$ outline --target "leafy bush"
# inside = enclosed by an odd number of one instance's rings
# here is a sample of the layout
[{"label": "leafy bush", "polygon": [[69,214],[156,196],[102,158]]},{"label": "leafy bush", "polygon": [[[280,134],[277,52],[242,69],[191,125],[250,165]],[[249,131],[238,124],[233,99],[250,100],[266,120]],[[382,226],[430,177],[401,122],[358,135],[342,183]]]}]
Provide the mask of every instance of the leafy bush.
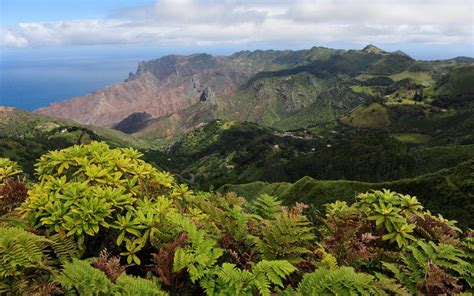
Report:
[{"label": "leafy bush", "polygon": [[75,246],[66,240],[60,240],[56,237],[47,238],[33,233],[28,232],[20,228],[6,227],[0,227],[0,294],[29,294],[36,291],[48,288],[48,284],[59,267],[59,263],[63,263],[71,259],[76,256],[75,250]]},{"label": "leafy bush", "polygon": [[[150,165],[139,159],[141,155],[138,151],[128,148],[111,149],[104,143],[94,142],[89,145],[78,145],[59,151],[52,151],[42,157],[36,166],[40,182],[33,186],[26,201],[22,206],[24,217],[34,226],[45,230],[49,233],[55,232],[67,237],[72,236],[76,238],[80,246],[85,246],[84,242],[86,238],[106,233],[112,228],[116,228],[121,232],[116,244],[121,245],[124,240],[130,256],[129,262],[133,259],[138,263],[139,259],[133,254],[144,246],[150,234],[150,230],[143,226],[143,221],[150,218],[151,210],[147,213],[148,217],[144,215],[143,208],[151,205],[150,201],[156,198],[161,202],[165,198],[157,195],[171,192],[174,181],[172,177],[166,173],[159,172]],[[124,239],[126,233],[136,235],[140,240]],[[155,203],[152,209],[156,210],[160,203]],[[140,224],[138,228],[133,227]]]},{"label": "leafy bush", "polygon": [[123,274],[118,278],[115,284],[110,281],[105,274],[99,270],[92,267],[88,262],[76,259],[71,262],[64,264],[64,269],[56,279],[67,292],[75,292],[81,295],[166,295],[166,293],[162,291],[156,283],[141,278],[137,278]]},{"label": "leafy bush", "polygon": [[343,267],[329,270],[322,267],[311,273],[305,275],[298,286],[298,292],[304,295],[350,295],[354,294],[361,295],[389,295],[393,293],[409,295],[404,290],[389,280],[382,278],[381,280],[371,275],[363,273],[357,273],[352,267]]},{"label": "leafy bush", "polygon": [[0,183],[4,182],[5,179],[8,178],[12,177],[21,173],[22,171],[21,169],[16,162],[12,161],[7,158],[0,158]]},{"label": "leafy bush", "polygon": [[26,199],[27,193],[27,187],[24,181],[19,175],[23,173],[21,169],[16,162],[10,160],[6,158],[0,158],[0,214],[4,214],[9,212],[16,207],[22,202]]},{"label": "leafy bush", "polygon": [[[288,295],[360,294],[369,295],[461,293],[473,287],[472,261],[474,248],[472,232],[462,233],[454,222],[427,212],[415,197],[386,190],[361,193],[352,205],[342,200],[327,204],[325,212],[298,202],[291,206],[282,206],[283,202],[270,195],[260,195],[250,203],[234,194],[221,194],[191,191],[186,185],[179,184],[168,174],[155,169],[141,159],[138,151],[122,148],[112,149],[101,142],[48,153],[41,158],[37,166],[39,180],[28,193],[28,198],[19,209],[26,221],[19,220],[17,210],[1,218],[0,239],[0,288],[2,293],[30,293],[32,288],[44,294],[60,293],[88,295],[217,295],[271,295],[279,292]],[[8,179],[15,170],[10,170]]]}]

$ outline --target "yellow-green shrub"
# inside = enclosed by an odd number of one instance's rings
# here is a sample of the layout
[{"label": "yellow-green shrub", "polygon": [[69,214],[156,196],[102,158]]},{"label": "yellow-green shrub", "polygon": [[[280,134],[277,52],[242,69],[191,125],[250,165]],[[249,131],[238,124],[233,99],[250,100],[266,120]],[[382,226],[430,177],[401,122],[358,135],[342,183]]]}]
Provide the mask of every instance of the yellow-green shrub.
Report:
[{"label": "yellow-green shrub", "polygon": [[16,162],[9,160],[11,159],[5,158],[0,158],[0,183],[1,183],[7,178],[12,177],[21,173],[23,172]]},{"label": "yellow-green shrub", "polygon": [[[154,210],[161,205],[171,203],[163,196],[172,194],[175,184],[174,180],[168,173],[160,172],[147,163],[140,159],[142,153],[130,148],[122,148],[112,149],[104,143],[94,142],[88,145],[78,145],[58,151],[52,151],[42,156],[36,165],[39,181],[29,192],[28,198],[21,207],[24,217],[35,227],[44,229],[48,232],[56,232],[61,235],[76,237],[80,246],[84,243],[84,239],[88,236],[94,236],[103,230],[113,227],[117,228],[124,233],[128,232],[140,237],[144,246],[143,234],[146,230],[146,226],[135,220],[145,220],[152,211],[142,211],[143,206]],[[129,226],[118,223],[123,217],[129,217],[132,221]],[[141,225],[135,233],[127,228],[135,223]],[[126,242],[128,250],[132,248],[133,242]],[[140,216],[142,212],[145,217]]]}]

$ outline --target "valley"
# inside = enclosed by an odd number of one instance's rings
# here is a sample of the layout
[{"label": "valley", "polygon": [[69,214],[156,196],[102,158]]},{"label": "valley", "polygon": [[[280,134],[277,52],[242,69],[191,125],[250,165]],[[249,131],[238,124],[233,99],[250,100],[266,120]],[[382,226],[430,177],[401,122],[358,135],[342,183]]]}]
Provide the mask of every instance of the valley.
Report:
[{"label": "valley", "polygon": [[375,1],[260,1],[154,0],[0,1],[0,295],[13,296],[93,295],[100,296],[350,296],[472,295],[474,291],[474,30],[473,0]]},{"label": "valley", "polygon": [[[474,157],[474,67],[472,58],[458,58],[442,61],[415,61],[402,52],[389,53],[370,45],[361,50],[336,50],[318,47],[299,51],[266,51],[240,52],[227,57],[215,57],[205,54],[186,56],[171,56],[140,63],[138,70],[122,83],[30,113],[12,109],[2,109],[1,140],[1,156],[18,161],[29,175],[34,178],[33,163],[46,151],[101,139],[115,147],[132,146],[142,151],[146,160],[176,175],[179,180],[201,190],[236,191],[251,199],[261,192],[269,192],[288,199],[288,195],[270,188],[291,188],[302,182],[317,189],[322,184],[347,184],[347,189],[341,194],[330,185],[323,195],[348,199],[356,193],[370,189],[389,187],[410,193],[417,192],[419,198],[437,200],[433,208],[452,218],[457,217],[441,206],[451,194],[464,194],[466,198],[472,198],[472,193],[461,186],[447,187],[447,195],[435,193],[427,188],[413,185],[446,174],[459,166],[470,169],[469,163]],[[474,219],[467,210],[464,225],[473,226]],[[68,119],[54,119],[48,116],[63,117]],[[467,182],[464,175],[460,182]]]}]

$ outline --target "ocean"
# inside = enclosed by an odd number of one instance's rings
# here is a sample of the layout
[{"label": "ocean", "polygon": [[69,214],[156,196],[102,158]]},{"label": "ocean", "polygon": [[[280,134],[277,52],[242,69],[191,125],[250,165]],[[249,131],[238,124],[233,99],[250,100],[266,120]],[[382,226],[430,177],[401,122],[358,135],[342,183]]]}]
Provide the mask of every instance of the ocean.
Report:
[{"label": "ocean", "polygon": [[136,70],[139,59],[122,57],[90,57],[85,58],[63,57],[54,57],[39,59],[22,58],[8,59],[2,59],[0,63],[0,106],[11,106],[30,111],[40,107],[47,106],[52,102],[59,101],[76,96],[84,95],[93,91],[124,80],[128,77],[128,73]]},{"label": "ocean", "polygon": [[[76,96],[84,95],[112,84],[124,81],[130,72],[135,72],[139,61],[155,59],[168,54],[189,54],[199,52],[204,52],[203,48],[172,48],[168,47],[156,48],[145,48],[115,47],[108,46],[102,48],[90,47],[34,49],[0,49],[0,106],[11,106],[30,111],[42,107],[47,106],[53,102],[60,101]],[[211,53],[218,54],[228,54],[233,50],[211,49]]]}]

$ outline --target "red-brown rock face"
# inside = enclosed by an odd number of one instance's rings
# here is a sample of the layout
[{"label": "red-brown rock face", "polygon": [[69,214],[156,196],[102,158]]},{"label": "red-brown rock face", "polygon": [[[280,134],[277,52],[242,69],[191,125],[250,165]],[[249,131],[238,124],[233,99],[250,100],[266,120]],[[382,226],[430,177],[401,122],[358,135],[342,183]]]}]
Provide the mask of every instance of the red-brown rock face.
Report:
[{"label": "red-brown rock face", "polygon": [[156,118],[168,115],[187,108],[198,101],[204,89],[209,88],[217,95],[233,93],[248,79],[250,71],[236,70],[229,66],[228,58],[216,57],[205,54],[198,54],[189,56],[169,56],[147,62],[141,62],[136,73],[130,76],[128,80],[80,97],[76,97],[66,101],[55,103],[45,108],[40,108],[35,112],[55,117],[72,119],[82,123],[110,127],[119,122],[131,114],[138,112],[145,112]]}]

